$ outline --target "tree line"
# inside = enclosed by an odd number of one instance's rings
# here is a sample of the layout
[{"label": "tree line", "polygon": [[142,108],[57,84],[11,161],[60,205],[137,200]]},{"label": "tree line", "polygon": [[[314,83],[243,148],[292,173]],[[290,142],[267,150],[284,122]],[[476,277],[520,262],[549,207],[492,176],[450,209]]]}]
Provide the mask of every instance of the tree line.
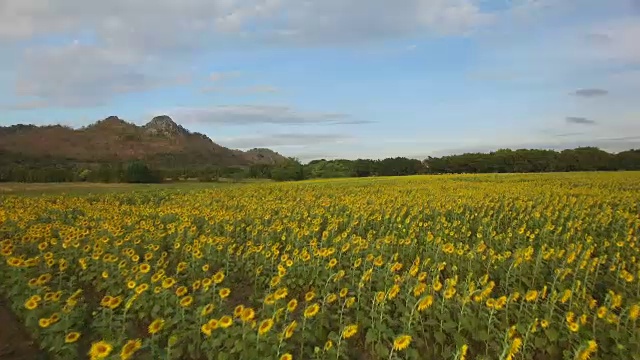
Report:
[{"label": "tree line", "polygon": [[562,151],[521,149],[517,150],[503,149],[488,153],[469,153],[437,157],[429,157],[421,161],[404,157],[387,158],[379,160],[366,159],[348,160],[315,160],[305,164],[294,158],[272,165],[259,164],[248,167],[206,165],[202,166],[170,167],[151,165],[142,161],[89,164],[76,163],[69,159],[48,159],[44,158],[32,159],[0,155],[0,182],[112,182],[153,183],[167,181],[196,180],[201,181],[217,181],[224,178],[239,181],[246,179],[271,179],[277,181],[291,181],[321,178],[388,176],[401,176],[422,174],[555,172],[640,170],[640,150],[630,150],[613,154],[594,147],[582,147]]}]

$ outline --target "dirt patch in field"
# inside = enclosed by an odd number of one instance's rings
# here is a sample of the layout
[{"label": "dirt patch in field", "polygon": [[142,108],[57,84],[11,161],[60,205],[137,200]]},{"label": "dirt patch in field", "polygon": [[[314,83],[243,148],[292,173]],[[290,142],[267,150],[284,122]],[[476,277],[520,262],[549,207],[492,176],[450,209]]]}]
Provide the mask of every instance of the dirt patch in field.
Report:
[{"label": "dirt patch in field", "polygon": [[35,360],[47,358],[31,338],[21,323],[11,311],[7,303],[2,299],[0,299],[0,324],[3,324],[0,327],[0,360]]}]

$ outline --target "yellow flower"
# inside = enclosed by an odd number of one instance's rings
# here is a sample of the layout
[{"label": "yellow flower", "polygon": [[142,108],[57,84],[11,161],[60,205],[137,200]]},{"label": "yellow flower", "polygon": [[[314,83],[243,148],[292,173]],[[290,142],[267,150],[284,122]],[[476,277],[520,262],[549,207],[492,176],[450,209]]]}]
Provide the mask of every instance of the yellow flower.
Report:
[{"label": "yellow flower", "polygon": [[220,323],[218,319],[210,319],[207,324],[211,330],[214,330],[218,328]]},{"label": "yellow flower", "polygon": [[162,319],[156,319],[148,326],[148,330],[149,334],[153,335],[157,333],[163,329],[165,321]]},{"label": "yellow flower", "polygon": [[179,286],[176,290],[175,292],[178,297],[181,297],[187,294],[188,290],[188,288],[184,286]]},{"label": "yellow flower", "polygon": [[31,310],[33,310],[37,308],[38,307],[38,303],[32,299],[28,299],[25,303],[24,305],[26,309]]},{"label": "yellow flower", "polygon": [[296,299],[292,299],[288,302],[287,307],[287,311],[289,312],[293,312],[297,308],[298,302]]},{"label": "yellow flower", "polygon": [[229,316],[226,315],[219,319],[219,325],[223,328],[227,328],[231,326],[233,322],[232,318]]},{"label": "yellow flower", "polygon": [[342,298],[346,297],[348,293],[348,288],[344,288],[340,290],[339,295]]},{"label": "yellow flower", "polygon": [[532,302],[537,300],[538,296],[538,291],[536,290],[528,290],[525,296],[525,300],[528,302]]},{"label": "yellow flower", "polygon": [[397,351],[401,351],[407,348],[411,342],[412,338],[410,335],[400,335],[394,339],[393,345],[393,349]]},{"label": "yellow flower", "polygon": [[38,323],[41,328],[46,328],[50,326],[51,324],[50,320],[47,318],[41,318]]},{"label": "yellow flower", "polygon": [[66,334],[65,339],[65,343],[73,343],[77,341],[80,337],[82,335],[78,332],[70,332]]},{"label": "yellow flower", "polygon": [[296,320],[294,320],[284,329],[283,334],[283,338],[285,339],[289,339],[293,334],[297,326],[297,324]]},{"label": "yellow flower", "polygon": [[120,355],[120,359],[122,360],[126,360],[131,358],[135,352],[139,350],[141,348],[142,344],[141,340],[139,339],[136,339],[132,340],[128,340],[121,350]]},{"label": "yellow flower", "polygon": [[168,277],[163,280],[162,285],[163,288],[168,289],[174,286],[176,282],[174,278]]},{"label": "yellow flower", "polygon": [[207,336],[211,336],[212,330],[212,329],[209,324],[210,323],[206,323],[201,326],[201,332]]},{"label": "yellow flower", "polygon": [[315,292],[311,291],[310,291],[305,294],[305,301],[309,302],[313,300],[314,299],[316,295]]},{"label": "yellow flower", "polygon": [[314,316],[318,313],[320,306],[319,308],[319,304],[315,303],[309,306],[304,310],[304,314],[303,314],[305,318],[310,318]]},{"label": "yellow flower", "polygon": [[255,315],[255,311],[251,308],[245,308],[242,312],[240,317],[243,322],[248,322],[254,319]]},{"label": "yellow flower", "polygon": [[259,335],[263,335],[270,331],[274,324],[274,320],[271,318],[270,318],[262,321],[259,326],[258,331]]},{"label": "yellow flower", "polygon": [[606,316],[607,312],[607,308],[604,306],[602,306],[598,308],[597,313],[597,317],[600,319],[604,318]]},{"label": "yellow flower", "polygon": [[345,327],[342,333],[342,337],[346,339],[347,339],[353,336],[357,333],[358,327],[357,323],[352,325],[349,325]]},{"label": "yellow flower", "polygon": [[224,280],[225,276],[224,272],[221,271],[223,270],[219,270],[213,277],[213,280],[215,284],[219,284]]},{"label": "yellow flower", "polygon": [[231,290],[228,288],[223,288],[219,290],[219,294],[220,298],[224,299],[228,297],[230,294]]},{"label": "yellow flower", "polygon": [[94,360],[106,358],[110,354],[113,349],[112,345],[104,341],[101,341],[92,343],[91,347],[88,353],[91,360]]},{"label": "yellow flower", "polygon": [[214,309],[214,305],[212,304],[208,304],[202,308],[200,315],[203,316],[209,315],[213,310]]},{"label": "yellow flower", "polygon": [[631,306],[629,310],[629,319],[634,320],[636,320],[640,314],[640,304],[635,304]]},{"label": "yellow flower", "polygon": [[293,360],[293,356],[289,353],[284,353],[286,354],[281,355],[279,359],[280,360]]},{"label": "yellow flower", "polygon": [[576,322],[570,322],[568,325],[569,330],[573,332],[577,332],[579,329],[579,324]]},{"label": "yellow flower", "polygon": [[418,302],[418,308],[417,306],[418,311],[423,311],[428,308],[432,305],[434,300],[432,295],[428,295],[424,297]]},{"label": "yellow flower", "polygon": [[191,296],[184,296],[180,301],[180,305],[183,307],[188,307],[192,304],[193,300],[193,297]]}]

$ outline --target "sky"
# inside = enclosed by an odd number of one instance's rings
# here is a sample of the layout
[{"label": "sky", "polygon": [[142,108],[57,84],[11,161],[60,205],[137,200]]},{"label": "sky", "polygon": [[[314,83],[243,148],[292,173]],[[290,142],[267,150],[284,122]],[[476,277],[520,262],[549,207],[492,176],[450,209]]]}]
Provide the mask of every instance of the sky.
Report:
[{"label": "sky", "polygon": [[21,123],[83,126],[112,115],[140,125],[164,113],[189,130],[201,132],[225,147],[243,149],[266,147],[301,160],[403,156],[419,158],[474,151],[490,151],[502,148],[534,148],[555,149],[594,146],[613,152],[640,147],[640,0],[152,0],[0,0],[0,126]]}]

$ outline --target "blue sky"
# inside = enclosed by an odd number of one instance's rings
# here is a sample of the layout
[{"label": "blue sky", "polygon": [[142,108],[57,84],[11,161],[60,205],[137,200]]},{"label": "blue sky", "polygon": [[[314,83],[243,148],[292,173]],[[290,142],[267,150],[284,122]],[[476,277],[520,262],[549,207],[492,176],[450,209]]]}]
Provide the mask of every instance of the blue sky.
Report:
[{"label": "blue sky", "polygon": [[217,143],[233,148],[267,147],[300,159],[404,156],[422,157],[469,151],[488,151],[500,148],[569,148],[593,144],[611,152],[640,147],[640,10],[640,0],[183,0],[131,1],[55,0],[5,0],[0,7],[0,126],[18,123],[85,125],[111,115],[142,125],[156,115],[167,114],[186,128],[206,134]]}]

